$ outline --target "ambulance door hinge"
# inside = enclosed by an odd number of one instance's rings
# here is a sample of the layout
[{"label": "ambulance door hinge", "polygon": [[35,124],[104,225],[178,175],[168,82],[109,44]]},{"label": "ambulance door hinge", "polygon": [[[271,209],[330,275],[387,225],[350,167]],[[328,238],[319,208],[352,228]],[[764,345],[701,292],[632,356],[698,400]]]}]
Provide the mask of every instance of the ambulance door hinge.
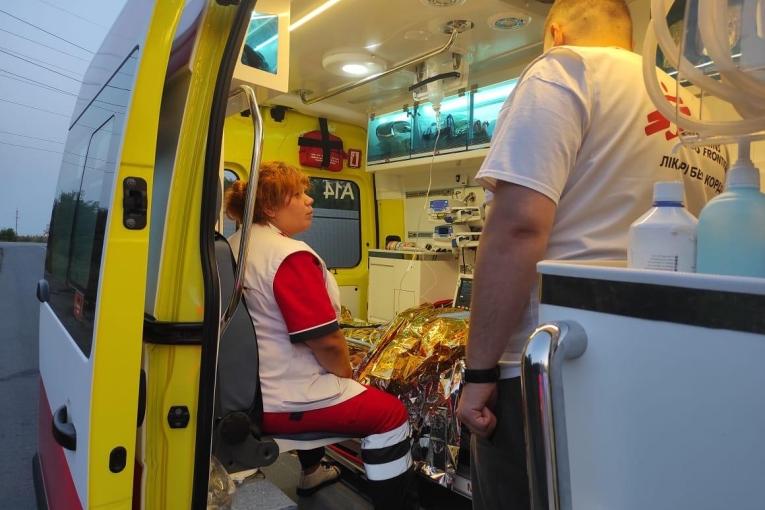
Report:
[{"label": "ambulance door hinge", "polygon": [[137,177],[126,177],[123,182],[123,224],[127,229],[134,230],[139,230],[145,228],[147,223],[148,198],[147,189],[147,183],[144,179]]}]

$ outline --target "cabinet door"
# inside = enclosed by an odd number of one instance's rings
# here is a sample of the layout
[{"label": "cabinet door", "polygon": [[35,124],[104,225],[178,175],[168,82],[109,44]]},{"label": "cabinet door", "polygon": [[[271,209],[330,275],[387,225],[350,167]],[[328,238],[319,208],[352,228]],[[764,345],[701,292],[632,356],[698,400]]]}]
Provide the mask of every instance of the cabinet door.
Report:
[{"label": "cabinet door", "polygon": [[394,294],[395,268],[394,263],[380,262],[374,260],[370,262],[369,271],[369,287],[370,291],[368,312],[370,321],[387,321],[393,318],[395,314],[394,307]]}]

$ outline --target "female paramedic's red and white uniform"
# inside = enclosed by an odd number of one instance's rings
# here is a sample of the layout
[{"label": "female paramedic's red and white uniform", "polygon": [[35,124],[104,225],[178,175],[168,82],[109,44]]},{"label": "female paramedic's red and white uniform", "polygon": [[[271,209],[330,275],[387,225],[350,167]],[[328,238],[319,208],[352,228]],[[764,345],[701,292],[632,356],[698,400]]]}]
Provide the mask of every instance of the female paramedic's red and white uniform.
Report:
[{"label": "female paramedic's red and white uniform", "polygon": [[[244,293],[257,336],[260,365],[259,371],[264,408],[263,431],[268,434],[291,434],[311,432],[329,432],[348,437],[362,437],[362,455],[368,479],[374,481],[388,480],[404,474],[411,465],[410,432],[406,411],[402,403],[391,395],[373,388],[368,388],[351,379],[335,376],[320,365],[305,341],[320,338],[339,329],[339,288],[320,257],[306,243],[288,237],[271,225],[253,224],[244,283]],[[240,236],[238,231],[230,239],[233,252],[238,253]]]}]

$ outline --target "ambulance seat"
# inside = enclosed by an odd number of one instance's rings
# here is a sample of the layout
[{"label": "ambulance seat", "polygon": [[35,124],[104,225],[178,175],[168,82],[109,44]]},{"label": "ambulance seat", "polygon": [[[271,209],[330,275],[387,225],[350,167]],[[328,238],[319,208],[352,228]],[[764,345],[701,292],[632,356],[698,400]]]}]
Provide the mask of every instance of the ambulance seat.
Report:
[{"label": "ambulance seat", "polygon": [[[269,465],[276,461],[280,451],[312,449],[350,439],[330,433],[315,433],[266,437],[261,432],[263,410],[258,371],[259,364],[256,333],[243,296],[227,328],[220,338],[215,403],[215,420],[213,436],[213,453],[230,473]],[[228,241],[216,232],[215,246],[221,294],[221,306],[225,308],[229,296],[233,293],[236,263]]]}]

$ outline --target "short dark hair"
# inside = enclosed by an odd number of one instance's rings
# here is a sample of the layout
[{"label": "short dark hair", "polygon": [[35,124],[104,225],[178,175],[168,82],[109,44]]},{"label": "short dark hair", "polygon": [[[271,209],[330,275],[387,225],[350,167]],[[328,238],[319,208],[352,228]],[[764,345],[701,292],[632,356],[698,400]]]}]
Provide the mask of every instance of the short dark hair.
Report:
[{"label": "short dark hair", "polygon": [[570,22],[580,34],[593,33],[603,29],[602,23],[595,22],[607,20],[611,23],[611,28],[625,31],[625,35],[631,39],[632,33],[632,19],[628,6],[624,0],[556,0],[549,12],[545,24],[545,32],[553,21]]}]

